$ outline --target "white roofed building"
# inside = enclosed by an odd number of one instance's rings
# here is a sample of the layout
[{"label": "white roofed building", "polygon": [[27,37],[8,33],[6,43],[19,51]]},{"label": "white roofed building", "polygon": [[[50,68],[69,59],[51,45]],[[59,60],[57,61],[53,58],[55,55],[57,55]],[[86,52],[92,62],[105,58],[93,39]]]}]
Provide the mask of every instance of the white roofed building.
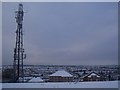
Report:
[{"label": "white roofed building", "polygon": [[39,77],[33,77],[32,79],[27,82],[29,83],[36,83],[45,82]]},{"label": "white roofed building", "polygon": [[84,81],[102,81],[102,79],[103,81],[102,76],[95,72],[92,72],[86,75],[81,78],[83,82]]},{"label": "white roofed building", "polygon": [[49,81],[52,82],[72,82],[73,80],[73,75],[72,75],[66,71],[64,70],[60,70],[56,72],[49,76]]}]

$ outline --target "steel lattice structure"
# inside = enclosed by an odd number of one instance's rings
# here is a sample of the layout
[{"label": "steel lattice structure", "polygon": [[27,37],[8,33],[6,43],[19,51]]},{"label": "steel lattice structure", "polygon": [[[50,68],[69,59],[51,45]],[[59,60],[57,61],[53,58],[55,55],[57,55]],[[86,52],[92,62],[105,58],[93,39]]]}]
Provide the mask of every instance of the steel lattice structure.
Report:
[{"label": "steel lattice structure", "polygon": [[22,28],[23,24],[23,15],[24,17],[23,5],[21,4],[19,4],[18,11],[15,12],[16,15],[15,16],[16,21],[17,25],[16,36],[16,41],[14,51],[14,60],[13,64],[14,72],[14,82],[23,82],[24,80],[23,64],[23,60],[24,60],[26,55],[24,54],[23,39],[23,26]]}]

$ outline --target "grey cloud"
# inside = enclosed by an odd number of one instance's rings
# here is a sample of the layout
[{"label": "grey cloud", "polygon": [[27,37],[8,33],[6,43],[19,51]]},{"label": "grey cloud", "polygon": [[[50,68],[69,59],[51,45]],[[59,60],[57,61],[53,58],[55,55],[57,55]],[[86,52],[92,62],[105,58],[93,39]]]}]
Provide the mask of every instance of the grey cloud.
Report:
[{"label": "grey cloud", "polygon": [[[118,36],[117,19],[118,21],[117,14],[117,3],[23,3],[24,7],[27,12],[24,17],[24,29],[25,47],[27,55],[27,59],[25,60],[25,64],[80,64],[78,65],[85,64],[117,64],[117,52],[118,48],[117,46]],[[17,3],[3,3],[3,36],[3,60],[6,62],[3,64],[7,64],[12,61],[13,54],[12,52],[14,45],[15,32],[14,34],[15,28],[14,12],[13,12],[15,7],[17,7]],[[7,60],[11,59],[10,61]]]}]

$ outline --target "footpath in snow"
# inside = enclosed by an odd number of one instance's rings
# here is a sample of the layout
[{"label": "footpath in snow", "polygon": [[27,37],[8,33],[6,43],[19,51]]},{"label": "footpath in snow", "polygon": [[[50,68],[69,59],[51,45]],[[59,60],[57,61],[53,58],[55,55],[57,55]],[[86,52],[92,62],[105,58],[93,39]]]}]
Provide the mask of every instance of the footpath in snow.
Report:
[{"label": "footpath in snow", "polygon": [[102,82],[68,82],[54,83],[4,83],[2,84],[2,88],[118,88],[118,81],[106,81]]}]

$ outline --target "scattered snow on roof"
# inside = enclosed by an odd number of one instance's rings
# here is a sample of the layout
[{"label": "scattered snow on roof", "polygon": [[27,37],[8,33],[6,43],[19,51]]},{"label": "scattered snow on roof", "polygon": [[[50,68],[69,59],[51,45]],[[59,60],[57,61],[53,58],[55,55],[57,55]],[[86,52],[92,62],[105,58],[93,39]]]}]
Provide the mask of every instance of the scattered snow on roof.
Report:
[{"label": "scattered snow on roof", "polygon": [[90,72],[92,73],[89,73],[81,77],[82,78],[94,76],[100,77],[100,75],[94,72]]},{"label": "scattered snow on roof", "polygon": [[55,76],[68,77],[74,77],[72,75],[64,70],[59,70],[61,71],[58,71],[54,73],[51,75],[49,76]]},{"label": "scattered snow on roof", "polygon": [[93,74],[92,72],[89,76],[88,74],[88,77],[97,76],[95,77],[100,77],[100,76],[93,72]]},{"label": "scattered snow on roof", "polygon": [[42,82],[43,80],[39,77],[34,77],[30,80],[28,81],[30,82]]}]

